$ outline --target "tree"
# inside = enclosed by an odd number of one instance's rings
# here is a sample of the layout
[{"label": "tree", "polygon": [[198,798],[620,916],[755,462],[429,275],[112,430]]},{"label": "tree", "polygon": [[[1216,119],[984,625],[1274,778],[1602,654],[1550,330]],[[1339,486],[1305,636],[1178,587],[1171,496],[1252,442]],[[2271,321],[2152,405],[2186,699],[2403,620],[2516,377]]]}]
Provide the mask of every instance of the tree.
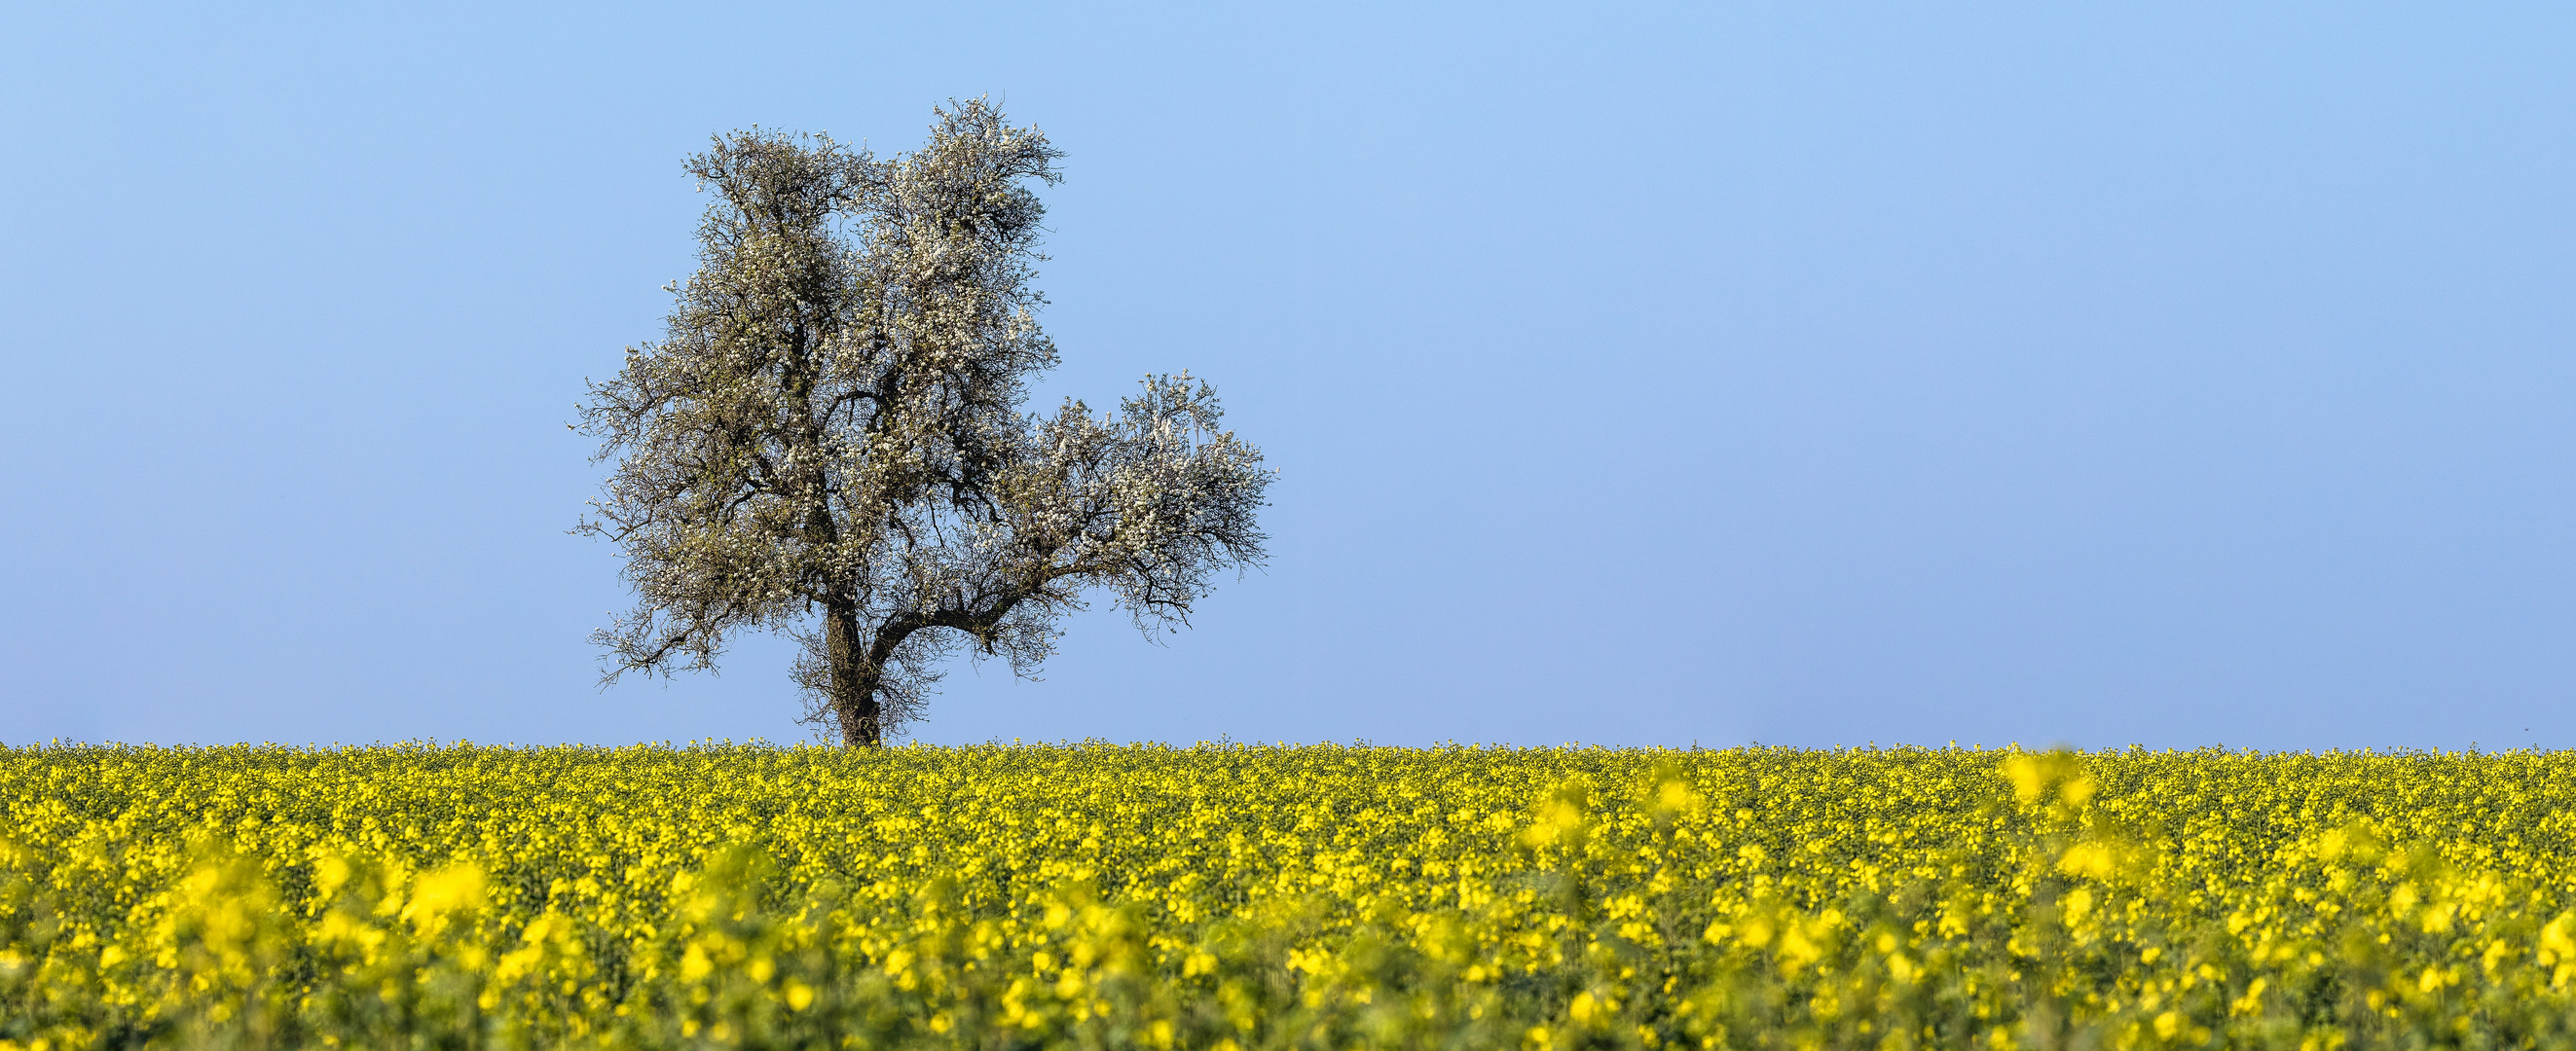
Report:
[{"label": "tree", "polygon": [[962,646],[1029,676],[1056,645],[1058,618],[1104,588],[1144,631],[1182,624],[1218,573],[1261,564],[1265,538],[1255,519],[1271,476],[1254,447],[1221,430],[1215,391],[1187,375],[1151,377],[1116,413],[1099,416],[1072,400],[1049,418],[1022,412],[1028,382],[1059,359],[1033,317],[1046,299],[1032,288],[1043,208],[1033,186],[1061,180],[1048,139],[977,100],[937,109],[927,147],[882,161],[827,138],[759,130],[722,135],[686,166],[712,196],[700,227],[699,267],[676,295],[663,340],[630,348],[616,378],[591,384],[577,429],[603,441],[593,460],[617,462],[578,530],[619,544],[638,605],[594,637],[608,652],[606,684],[626,673],[712,669],[728,635],[743,629],[786,631],[804,644],[793,675],[807,696],[806,722],[836,729],[846,745],[873,745],[920,713],[943,660]]}]

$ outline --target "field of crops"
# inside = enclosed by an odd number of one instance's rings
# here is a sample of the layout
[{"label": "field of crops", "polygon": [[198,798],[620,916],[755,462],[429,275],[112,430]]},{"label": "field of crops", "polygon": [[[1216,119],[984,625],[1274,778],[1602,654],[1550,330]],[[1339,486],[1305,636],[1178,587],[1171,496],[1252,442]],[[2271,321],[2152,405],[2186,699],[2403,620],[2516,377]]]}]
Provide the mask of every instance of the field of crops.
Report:
[{"label": "field of crops", "polygon": [[1448,1047],[2576,1047],[2576,755],[1743,749],[1715,751],[1088,746],[938,748],[0,748],[0,1051],[102,1047]]}]

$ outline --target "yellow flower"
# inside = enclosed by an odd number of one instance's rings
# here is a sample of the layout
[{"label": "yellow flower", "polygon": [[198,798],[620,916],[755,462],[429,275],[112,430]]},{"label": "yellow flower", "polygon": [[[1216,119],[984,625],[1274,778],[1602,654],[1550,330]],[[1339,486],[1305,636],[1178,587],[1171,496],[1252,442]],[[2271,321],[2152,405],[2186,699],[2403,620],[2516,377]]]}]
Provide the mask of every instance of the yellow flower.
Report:
[{"label": "yellow flower", "polygon": [[459,862],[416,878],[409,901],[400,912],[400,917],[413,923],[416,928],[427,929],[435,922],[455,913],[479,908],[483,904],[486,886],[482,869],[470,862]]}]

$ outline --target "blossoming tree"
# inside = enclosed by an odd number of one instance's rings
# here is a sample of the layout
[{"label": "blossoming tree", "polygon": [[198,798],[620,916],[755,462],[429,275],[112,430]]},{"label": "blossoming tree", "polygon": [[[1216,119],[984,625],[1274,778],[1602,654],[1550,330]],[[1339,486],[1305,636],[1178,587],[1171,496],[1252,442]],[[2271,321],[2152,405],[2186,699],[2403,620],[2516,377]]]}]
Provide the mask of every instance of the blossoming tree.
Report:
[{"label": "blossoming tree", "polygon": [[1032,185],[1058,182],[1058,149],[978,99],[938,110],[926,148],[884,160],[820,137],[755,130],[721,136],[686,166],[713,195],[699,229],[700,267],[676,292],[663,340],[630,348],[616,377],[592,383],[576,429],[603,441],[595,459],[616,464],[578,530],[617,543],[639,602],[595,637],[608,651],[607,677],[712,668],[728,635],[742,629],[785,631],[804,643],[793,673],[809,700],[805,718],[853,745],[873,745],[919,713],[943,661],[963,646],[1028,675],[1053,649],[1059,616],[1103,589],[1145,629],[1181,624],[1220,573],[1259,564],[1265,538],[1255,519],[1271,476],[1254,447],[1221,430],[1214,390],[1186,375],[1152,377],[1114,413],[1098,415],[1074,401],[1047,417],[1023,412],[1029,379],[1058,361],[1033,315],[1046,300],[1031,287],[1043,208]]}]

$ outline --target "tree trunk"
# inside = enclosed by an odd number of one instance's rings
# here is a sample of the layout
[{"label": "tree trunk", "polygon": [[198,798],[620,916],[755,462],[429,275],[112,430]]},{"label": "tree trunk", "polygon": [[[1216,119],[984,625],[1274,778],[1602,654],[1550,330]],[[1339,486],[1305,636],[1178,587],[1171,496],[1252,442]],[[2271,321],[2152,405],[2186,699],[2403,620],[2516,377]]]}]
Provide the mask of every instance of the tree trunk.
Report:
[{"label": "tree trunk", "polygon": [[881,744],[880,710],[876,695],[883,670],[867,661],[860,638],[855,607],[833,606],[826,610],[826,647],[830,668],[833,709],[846,746],[877,746]]}]

